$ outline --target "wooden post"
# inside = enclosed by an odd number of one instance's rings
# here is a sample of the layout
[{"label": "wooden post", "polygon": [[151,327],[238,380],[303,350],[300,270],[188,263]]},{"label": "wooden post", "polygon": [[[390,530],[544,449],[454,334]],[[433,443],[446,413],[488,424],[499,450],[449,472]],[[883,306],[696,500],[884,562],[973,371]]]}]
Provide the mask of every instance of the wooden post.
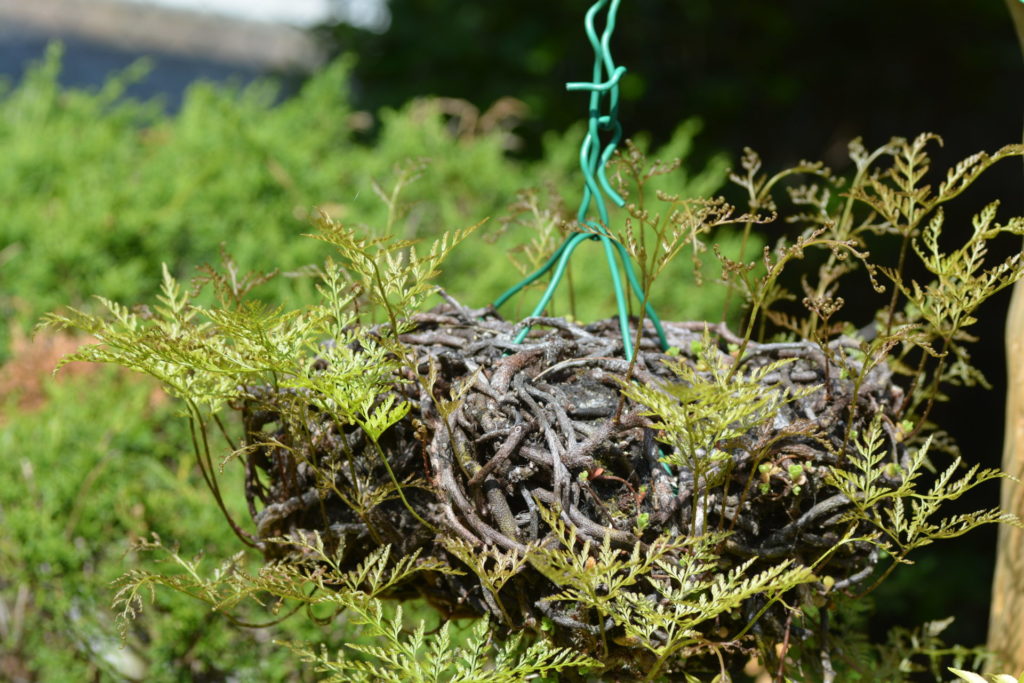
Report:
[{"label": "wooden post", "polygon": [[[1006,525],[1000,525],[989,627],[988,646],[997,656],[991,671],[1016,674],[1024,670],[1024,530]],[[1019,479],[1024,480],[1024,288],[1019,281],[1014,288],[1006,324],[1007,379],[1006,422],[1004,435],[1003,470]],[[1008,480],[1002,484],[1001,505],[1003,510],[1024,517],[1024,485]]]},{"label": "wooden post", "polygon": [[[1003,524],[999,531],[996,562],[989,627],[988,646],[997,656],[990,666],[993,672],[1017,674],[1024,670],[1024,530]],[[1005,345],[1007,357],[1007,387],[1003,459],[1002,466],[1005,472],[1024,481],[1024,283],[1020,281],[1014,286],[1005,329]],[[1024,518],[1024,485],[1008,480],[1002,483],[1001,503],[1002,509]],[[1024,54],[1024,3],[1020,0],[1006,0],[1014,22]]]}]

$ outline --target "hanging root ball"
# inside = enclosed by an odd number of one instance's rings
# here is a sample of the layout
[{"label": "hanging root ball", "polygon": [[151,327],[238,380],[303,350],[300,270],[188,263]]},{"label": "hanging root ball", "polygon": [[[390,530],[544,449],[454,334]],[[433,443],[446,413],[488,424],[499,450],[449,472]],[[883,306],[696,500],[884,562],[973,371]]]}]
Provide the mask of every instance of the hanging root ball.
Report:
[{"label": "hanging root ball", "polygon": [[[809,567],[828,585],[811,584],[807,590],[823,592],[854,586],[869,576],[878,558],[869,544],[837,543],[849,529],[850,502],[825,481],[831,468],[846,468],[858,455],[851,435],[882,415],[885,458],[897,464],[906,456],[891,422],[902,395],[884,364],[864,372],[853,340],[839,339],[824,350],[812,342],[749,344],[737,361],[739,341],[724,326],[702,323],[664,323],[671,353],[662,353],[652,329],[646,328],[634,366],[624,359],[618,327],[612,320],[581,327],[563,319],[533,318],[533,333],[520,345],[511,341],[519,328],[486,311],[470,311],[452,303],[415,317],[415,329],[402,336],[410,362],[392,390],[411,405],[410,413],[381,436],[378,449],[358,427],[333,423],[303,394],[255,387],[243,409],[247,438],[247,498],[268,561],[297,557],[292,541],[320,535],[329,553],[341,549],[342,567],[353,567],[378,547],[389,543],[398,557],[418,552],[466,571],[461,576],[422,571],[398,587],[395,596],[424,595],[449,616],[487,614],[508,628],[546,628],[560,640],[599,652],[607,646],[625,656],[639,655],[631,638],[617,637],[614,619],[600,625],[596,611],[568,600],[544,600],[565,590],[540,562],[519,562],[505,584],[491,591],[452,549],[491,554],[488,566],[523,553],[565,547],[565,533],[575,531],[574,553],[587,552],[597,560],[606,540],[627,561],[636,546],[647,553],[660,537],[685,538],[725,531],[713,547],[721,571],[754,559],[749,575],[787,560]],[[759,389],[783,397],[769,414],[744,424],[733,438],[686,447],[686,435],[702,434],[703,423],[660,430],[667,418],[623,396],[623,384],[659,389],[684,408],[703,394],[671,391],[686,385],[669,364],[685,364],[710,383],[709,361],[727,370],[740,363],[731,382],[759,376]],[[755,595],[740,608],[701,627],[710,641],[738,632],[766,603]],[[754,633],[780,634],[787,615],[777,603],[760,615]],[[640,594],[650,576],[629,587]],[[765,366],[781,359],[792,359],[765,373]],[[394,479],[402,483],[403,500],[395,493]],[[855,395],[854,376],[864,374]]]}]

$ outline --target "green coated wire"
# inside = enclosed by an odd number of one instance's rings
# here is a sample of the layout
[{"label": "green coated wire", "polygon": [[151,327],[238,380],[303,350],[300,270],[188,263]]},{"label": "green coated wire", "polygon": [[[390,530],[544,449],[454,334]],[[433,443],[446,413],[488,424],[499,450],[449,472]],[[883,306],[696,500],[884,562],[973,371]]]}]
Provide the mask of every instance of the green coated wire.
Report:
[{"label": "green coated wire", "polygon": [[[496,309],[521,290],[553,269],[551,280],[530,316],[539,316],[548,305],[563,276],[574,251],[584,240],[598,240],[602,242],[615,296],[625,358],[632,360],[634,351],[628,324],[628,310],[619,266],[625,271],[627,281],[656,330],[662,349],[668,349],[668,343],[659,318],[646,298],[624,246],[612,236],[607,227],[610,223],[605,197],[620,207],[626,203],[611,186],[606,175],[606,166],[622,137],[622,128],[618,120],[619,83],[627,69],[615,65],[611,55],[610,41],[615,28],[617,13],[621,0],[597,0],[585,14],[585,32],[595,52],[595,58],[591,82],[569,82],[566,87],[571,91],[590,91],[588,129],[580,149],[580,163],[584,176],[583,193],[576,220],[588,230],[579,230],[568,236],[544,265],[501,295],[493,304]],[[595,17],[607,7],[604,29],[600,37],[595,28]],[[520,344],[531,330],[527,325],[518,334],[514,341]],[[599,221],[586,219],[592,207],[596,210]],[[602,132],[611,134],[602,148],[600,144]],[[602,113],[602,104],[607,106],[606,113]]]}]

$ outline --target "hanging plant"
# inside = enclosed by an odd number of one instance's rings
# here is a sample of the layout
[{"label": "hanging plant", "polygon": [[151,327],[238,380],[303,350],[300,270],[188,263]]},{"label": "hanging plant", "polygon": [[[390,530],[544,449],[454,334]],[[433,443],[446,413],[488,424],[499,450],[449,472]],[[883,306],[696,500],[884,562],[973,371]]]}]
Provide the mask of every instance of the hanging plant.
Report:
[{"label": "hanging plant", "polygon": [[[937,136],[895,139],[875,150],[851,142],[852,179],[835,178],[822,164],[805,163],[769,176],[749,150],[732,180],[749,195],[745,214],[721,199],[688,199],[644,190],[674,164],[648,163],[633,145],[613,157],[619,134],[614,93],[622,73],[607,53],[618,2],[599,0],[587,15],[588,34],[596,52],[589,133],[580,153],[587,181],[577,219],[532,283],[554,268],[552,280],[532,315],[515,324],[500,317],[495,306],[472,310],[442,291],[443,304],[425,311],[443,260],[473,229],[447,234],[425,249],[395,237],[369,238],[323,214],[313,234],[338,252],[318,269],[320,300],[300,310],[267,309],[248,297],[266,276],[241,276],[227,258],[221,270],[207,269],[188,293],[165,271],[160,306],[137,312],[107,301],[108,318],[72,311],[48,317],[49,324],[82,328],[100,340],[66,359],[116,363],[155,376],[185,405],[199,467],[235,533],[267,561],[255,575],[242,570],[236,558],[212,573],[172,553],[187,572],[176,576],[134,573],[123,579],[117,602],[126,618],[137,612],[143,588],[158,582],[197,596],[223,611],[248,598],[329,621],[345,610],[380,639],[380,647],[356,647],[363,659],[296,649],[337,680],[413,677],[417,680],[517,680],[549,673],[700,680],[728,676],[756,660],[776,677],[825,681],[865,667],[883,680],[897,680],[911,654],[941,655],[935,624],[905,643],[871,653],[850,635],[853,604],[922,546],[993,522],[1020,523],[997,509],[948,515],[943,506],[1001,473],[966,465],[928,418],[948,386],[984,383],[968,354],[976,308],[1024,275],[1021,253],[992,264],[987,249],[994,239],[1024,234],[1024,217],[997,220],[998,201],[981,209],[961,245],[946,245],[944,208],[995,162],[1024,154],[1022,144],[968,157],[931,184],[928,146]],[[722,265],[722,283],[745,307],[742,321],[661,322],[647,302],[658,277],[685,249],[695,257],[712,250]],[[589,324],[542,314],[574,249],[591,240],[601,243],[619,306],[617,318]],[[468,643],[455,647],[446,628],[429,640],[421,629],[403,638],[400,619],[385,616],[381,600],[423,595],[447,617],[487,617]],[[715,246],[716,229],[738,225],[746,241],[760,224],[784,225],[773,248],[728,259]],[[215,461],[223,451],[221,466],[242,462],[250,523],[236,518],[224,502]],[[878,297],[873,320],[845,319],[845,296]],[[622,228],[612,226],[604,197],[626,209]],[[802,296],[791,290],[793,268],[811,262],[798,281]],[[222,416],[237,413],[243,420],[238,434]],[[593,23],[606,8],[605,33],[599,38]],[[201,289],[212,289],[217,304],[201,305]],[[891,256],[870,254],[881,244],[894,245]],[[228,448],[220,452],[212,439],[219,432]],[[630,316],[627,288],[639,303]]]}]

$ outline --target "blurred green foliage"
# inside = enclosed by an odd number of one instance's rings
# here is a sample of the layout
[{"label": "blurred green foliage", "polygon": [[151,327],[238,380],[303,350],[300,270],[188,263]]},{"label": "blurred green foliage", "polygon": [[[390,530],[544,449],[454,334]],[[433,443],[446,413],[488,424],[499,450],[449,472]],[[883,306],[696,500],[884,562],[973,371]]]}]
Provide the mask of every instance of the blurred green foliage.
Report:
[{"label": "blurred green foliage", "polygon": [[[530,238],[532,226],[516,224],[504,231],[498,219],[523,188],[547,187],[570,204],[576,202],[583,182],[576,167],[581,127],[545,137],[545,159],[534,162],[510,161],[504,151],[506,133],[497,129],[455,140],[440,108],[430,101],[414,101],[397,110],[380,111],[380,132],[371,146],[359,140],[366,113],[351,111],[347,87],[351,60],[341,58],[308,81],[297,96],[277,104],[275,87],[262,82],[234,92],[200,82],[191,87],[177,116],[163,115],[158,103],[141,103],[121,97],[127,83],[144,76],[142,64],[111,80],[98,94],[59,88],[60,49],[54,46],[43,63],[30,70],[21,86],[0,98],[0,142],[6,153],[0,172],[0,280],[0,314],[30,323],[61,304],[81,305],[92,293],[124,301],[139,301],[153,295],[161,262],[166,261],[177,276],[188,277],[195,265],[216,260],[219,245],[224,243],[241,268],[295,270],[317,259],[318,243],[303,237],[318,206],[340,220],[384,228],[389,210],[374,188],[390,191],[401,178],[418,177],[402,190],[401,220],[392,228],[407,237],[433,236],[445,229],[464,227],[492,217],[482,234],[501,235],[496,241],[479,240],[455,254],[442,283],[469,305],[483,306],[519,277],[504,252]],[[707,168],[691,176],[680,170],[669,182],[673,193],[691,196],[712,192],[723,180],[725,162],[718,157]],[[700,125],[691,120],[656,155],[685,156]],[[309,286],[283,283],[265,293],[279,302]],[[604,317],[612,312],[590,293],[582,317]],[[711,302],[688,309],[688,316],[722,309]]]},{"label": "blurred green foliage", "polygon": [[[128,569],[145,561],[130,551],[132,539],[155,533],[179,543],[183,553],[226,553],[222,520],[192,468],[185,426],[166,400],[153,402],[155,385],[108,369],[71,382],[49,385],[46,410],[21,414],[8,405],[0,431],[0,477],[5,483],[0,493],[4,532],[0,537],[0,593],[4,611],[0,677],[18,678],[19,673],[31,680],[222,680],[227,673],[247,672],[264,680],[287,680],[291,662],[260,633],[240,638],[205,607],[186,597],[160,592],[122,648],[110,608],[111,582]],[[231,503],[244,509],[239,475]],[[305,627],[297,621],[289,626],[295,636]]]},{"label": "blurred green foliage", "polygon": [[[187,558],[207,555],[219,561],[240,550],[194,465],[186,423],[154,383],[106,368],[63,382],[48,382],[44,411],[18,411],[11,401],[0,414],[0,478],[5,482],[0,492],[0,680],[209,681],[313,681],[309,667],[298,666],[291,651],[274,644],[274,640],[317,641],[336,648],[340,643],[369,641],[343,619],[324,629],[305,618],[293,618],[266,628],[239,628],[192,597],[164,590],[155,591],[122,643],[111,607],[115,579],[131,569],[173,572],[148,555],[133,551],[133,541],[157,534]],[[239,517],[246,516],[241,468],[227,468],[223,476],[227,506]],[[406,605],[407,619],[437,621],[423,604]],[[266,621],[266,611],[234,610],[233,617],[253,622]]]},{"label": "blurred green foliage", "polygon": [[[505,253],[534,237],[535,222],[502,219],[525,187],[553,217],[559,204],[574,206],[582,184],[576,161],[582,128],[546,135],[544,159],[530,162],[508,159],[506,132],[496,129],[458,138],[438,103],[426,99],[379,112],[379,130],[370,143],[364,132],[367,113],[352,111],[348,89],[351,61],[343,57],[309,80],[297,96],[279,103],[274,86],[264,82],[233,91],[198,82],[189,89],[179,114],[167,115],[158,103],[125,99],[125,87],[146,74],[143,63],[112,79],[98,93],[59,88],[61,49],[55,46],[15,90],[0,91],[0,208],[0,317],[26,329],[44,313],[67,303],[89,308],[92,293],[132,303],[153,300],[162,261],[186,280],[198,264],[215,261],[222,243],[242,268],[295,270],[322,259],[323,244],[303,237],[318,206],[333,216],[380,232],[389,226],[389,193],[402,184],[401,197],[391,205],[392,230],[407,237],[426,237],[492,217],[476,237],[455,252],[441,281],[455,296],[474,306],[485,305],[521,276]],[[238,629],[190,598],[158,591],[122,649],[110,613],[111,581],[130,568],[151,566],[152,560],[129,551],[131,540],[156,532],[187,556],[201,552],[221,560],[239,549],[194,468],[186,426],[168,405],[154,398],[153,385],[104,370],[64,383],[46,382],[46,407],[35,413],[17,407],[18,386],[0,404],[0,611],[0,676],[45,680],[305,680],[310,677],[274,639],[330,643],[359,636],[342,621],[322,632],[307,619],[293,619],[271,629]],[[679,290],[690,266],[682,262],[662,283],[654,299],[666,317],[719,316],[725,291],[707,286],[700,297]],[[583,261],[574,274],[579,317],[605,317],[613,311],[602,272]],[[709,194],[722,182],[725,162],[718,157],[703,170],[659,178],[660,188],[686,196]],[[307,278],[277,278],[261,294],[272,303],[296,302],[312,290]],[[655,155],[685,158],[700,124],[690,120]],[[224,483],[229,505],[244,519],[240,473],[228,469]],[[10,358],[9,334],[0,330],[0,361]],[[406,607],[406,617],[417,622],[426,612]]]}]

